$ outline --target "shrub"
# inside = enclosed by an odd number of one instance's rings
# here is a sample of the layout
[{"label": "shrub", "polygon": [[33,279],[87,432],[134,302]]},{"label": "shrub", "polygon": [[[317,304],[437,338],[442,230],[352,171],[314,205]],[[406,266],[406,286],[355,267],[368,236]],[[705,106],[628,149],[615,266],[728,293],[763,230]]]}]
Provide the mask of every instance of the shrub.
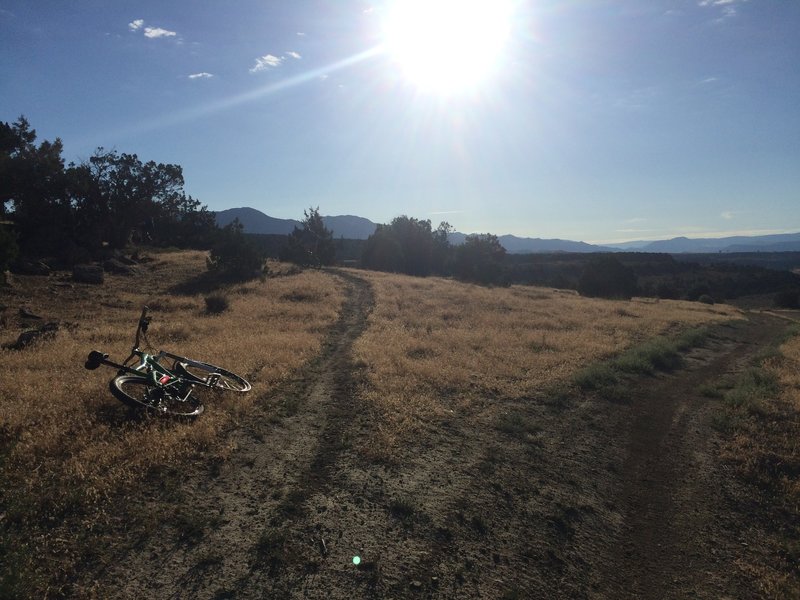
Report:
[{"label": "shrub", "polygon": [[257,248],[244,236],[243,227],[237,220],[235,220],[221,230],[207,260],[207,266],[210,271],[225,279],[236,280],[240,281],[255,278],[262,274],[263,258]]},{"label": "shrub", "polygon": [[623,299],[629,299],[637,292],[637,279],[632,269],[624,265],[616,258],[612,256],[600,256],[589,261],[579,279],[578,286],[579,293],[584,296]]},{"label": "shrub", "polygon": [[711,291],[709,285],[706,283],[703,282],[694,284],[687,292],[686,295],[686,299],[690,301],[698,301],[700,297],[706,295],[710,295]]},{"label": "shrub", "polygon": [[220,314],[229,308],[229,300],[225,295],[219,294],[213,294],[204,298],[206,306],[206,312],[210,314]]},{"label": "shrub", "polygon": [[704,304],[713,305],[715,302],[713,298],[709,295],[707,294],[703,294],[698,297],[697,301]]},{"label": "shrub", "polygon": [[794,289],[788,289],[777,293],[773,298],[773,305],[777,308],[795,309],[800,308],[800,290]]},{"label": "shrub", "polygon": [[663,299],[677,299],[679,296],[679,294],[675,288],[673,283],[664,281],[658,283],[655,289],[655,295]]}]

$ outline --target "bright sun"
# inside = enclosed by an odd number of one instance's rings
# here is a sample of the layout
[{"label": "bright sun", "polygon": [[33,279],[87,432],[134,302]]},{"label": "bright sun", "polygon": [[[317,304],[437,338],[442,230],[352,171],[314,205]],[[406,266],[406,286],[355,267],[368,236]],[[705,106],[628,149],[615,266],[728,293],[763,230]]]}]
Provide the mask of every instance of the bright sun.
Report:
[{"label": "bright sun", "polygon": [[390,54],[399,64],[406,77],[415,85],[423,90],[448,95],[478,86],[495,68],[509,33],[511,17],[511,0],[396,0],[387,15],[385,26],[386,45]]}]

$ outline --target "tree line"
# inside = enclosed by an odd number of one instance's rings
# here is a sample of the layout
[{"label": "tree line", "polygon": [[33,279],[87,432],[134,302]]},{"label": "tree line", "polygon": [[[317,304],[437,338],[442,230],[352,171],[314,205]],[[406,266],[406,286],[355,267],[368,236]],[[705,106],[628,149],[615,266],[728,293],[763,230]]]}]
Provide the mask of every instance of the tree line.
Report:
[{"label": "tree line", "polygon": [[[209,249],[208,270],[233,278],[247,278],[260,270],[264,257],[237,221],[219,229],[213,213],[185,191],[182,168],[178,165],[144,161],[134,154],[99,148],[90,158],[79,163],[64,163],[62,140],[38,141],[36,132],[23,115],[13,123],[0,122],[0,269],[5,270],[16,256],[29,260],[48,259],[52,266],[66,266],[101,259],[132,244]],[[450,274],[469,281],[492,284],[499,281],[506,252],[493,234],[470,235],[461,246],[452,246],[447,239],[453,228],[444,221],[434,230],[430,221],[401,216],[378,228],[364,245],[360,263],[367,268],[419,276]],[[304,266],[323,266],[335,263],[336,250],[332,232],[325,228],[318,207],[305,211],[302,223],[287,237],[279,258]]]},{"label": "tree line", "polygon": [[[266,252],[254,242],[257,236],[247,236],[238,220],[221,229],[217,227],[213,212],[185,192],[181,166],[140,160],[137,155],[100,148],[84,162],[64,164],[62,140],[37,142],[36,132],[22,115],[15,123],[0,123],[0,271],[5,270],[17,255],[27,260],[47,258],[53,267],[103,259],[131,244],[209,249],[208,270],[219,278],[246,279],[260,273]],[[453,245],[448,241],[453,229],[446,221],[433,228],[431,221],[401,215],[382,225],[360,246],[359,261],[362,267],[417,276],[440,275],[483,284],[506,285],[515,283],[571,287],[588,296],[629,298],[636,293],[670,298],[731,298],[740,295],[788,290],[784,304],[797,304],[797,275],[743,267],[692,268],[686,273],[677,273],[678,267],[669,255],[658,255],[659,259],[608,255],[585,257],[508,256],[495,234],[469,234],[462,245]],[[318,267],[335,264],[337,243],[321,218],[318,207],[305,210],[303,221],[280,243],[279,258],[304,266]]]},{"label": "tree line", "polygon": [[14,228],[1,227],[0,254],[7,262],[16,251],[28,258],[54,257],[66,264],[99,258],[105,253],[136,241],[181,247],[208,247],[212,242],[217,229],[213,213],[185,192],[182,168],[178,165],[143,161],[136,155],[98,148],[94,155],[79,164],[64,164],[62,140],[37,142],[36,132],[23,116],[13,123],[0,123],[0,219]]},{"label": "tree line", "polygon": [[[475,234],[467,236],[463,244],[455,246],[449,243],[448,236],[454,229],[446,222],[442,222],[435,230],[430,221],[403,215],[395,218],[389,224],[379,224],[373,234],[360,245],[359,264],[366,269],[420,276],[436,275],[454,276],[467,281],[489,284],[500,282],[506,252],[494,234]],[[280,259],[308,266],[322,266],[335,264],[337,258],[336,253],[337,241],[333,239],[333,233],[325,227],[318,207],[306,210],[300,227],[295,227],[279,254]]]}]

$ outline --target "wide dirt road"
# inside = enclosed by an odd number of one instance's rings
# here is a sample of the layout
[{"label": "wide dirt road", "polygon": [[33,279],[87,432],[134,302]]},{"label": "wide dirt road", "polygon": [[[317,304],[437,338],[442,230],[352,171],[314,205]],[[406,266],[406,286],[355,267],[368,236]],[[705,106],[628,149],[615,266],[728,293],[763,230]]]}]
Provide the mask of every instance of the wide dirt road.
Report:
[{"label": "wide dirt road", "polygon": [[339,272],[348,289],[345,306],[319,357],[287,385],[269,396],[247,423],[229,434],[236,449],[225,463],[190,467],[178,481],[172,477],[155,502],[171,501],[197,509],[191,522],[167,522],[150,532],[129,532],[128,552],[100,577],[99,596],[127,598],[709,598],[757,598],[751,584],[737,576],[736,564],[754,550],[748,537],[749,515],[739,513],[729,500],[739,492],[717,457],[717,438],[711,423],[719,402],[700,395],[699,385],[740,369],[784,329],[783,321],[753,314],[748,320],[718,327],[706,347],[689,353],[687,367],[674,373],[628,380],[630,398],[620,403],[584,396],[543,396],[522,401],[486,400],[505,403],[508,418],[499,424],[477,424],[473,415],[453,414],[402,447],[394,464],[367,462],[358,451],[370,430],[381,425],[360,398],[363,365],[353,364],[352,344],[365,329],[374,300],[369,283],[355,275]]}]

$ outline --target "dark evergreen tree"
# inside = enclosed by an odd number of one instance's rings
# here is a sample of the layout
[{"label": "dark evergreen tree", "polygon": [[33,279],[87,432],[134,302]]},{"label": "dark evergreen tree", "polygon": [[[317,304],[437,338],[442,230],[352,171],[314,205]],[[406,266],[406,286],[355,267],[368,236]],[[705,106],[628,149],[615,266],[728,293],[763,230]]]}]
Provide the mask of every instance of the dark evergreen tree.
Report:
[{"label": "dark evergreen tree", "polygon": [[28,121],[22,115],[14,124],[0,123],[0,212],[13,220],[20,247],[24,254],[39,256],[63,252],[63,240],[69,236],[73,222],[73,212],[66,188],[66,181],[62,156],[63,145],[60,139],[50,142],[46,141],[36,144],[36,131],[30,128]]},{"label": "dark evergreen tree", "polygon": [[456,276],[465,280],[485,284],[496,283],[501,280],[506,252],[496,235],[490,234],[473,234],[466,237],[464,244],[456,248],[453,269]]},{"label": "dark evergreen tree", "polygon": [[0,216],[10,223],[23,255],[29,258],[56,257],[65,263],[100,255],[107,249],[121,248],[133,240],[165,245],[209,247],[217,228],[212,214],[196,200],[185,193],[182,169],[177,165],[141,161],[135,154],[107,152],[101,148],[86,162],[65,168],[61,141],[36,143],[36,133],[23,116],[14,123],[0,123]]},{"label": "dark evergreen tree", "polygon": [[304,218],[299,228],[295,227],[288,237],[286,249],[281,255],[282,259],[304,266],[323,266],[332,265],[335,260],[335,246],[332,232],[326,228],[319,213],[319,207],[315,208],[312,207],[304,211]]},{"label": "dark evergreen tree", "polygon": [[16,242],[16,238],[12,231],[8,227],[1,223],[0,224],[0,273],[8,269],[11,263],[16,257],[18,253],[18,247]]},{"label": "dark evergreen tree", "polygon": [[243,233],[243,225],[236,219],[220,230],[217,236],[217,241],[213,244],[207,262],[208,270],[222,279],[231,280],[245,280],[257,277],[262,273],[264,259],[256,247]]},{"label": "dark evergreen tree", "polygon": [[430,220],[420,220],[401,215],[387,225],[379,225],[375,232],[366,242],[362,258],[364,266],[378,270],[400,272],[412,275],[424,276],[434,272],[443,274],[449,253],[449,244],[447,236],[451,229],[448,223],[442,223],[436,231],[432,231]]},{"label": "dark evergreen tree", "polygon": [[366,268],[388,272],[402,272],[405,264],[402,247],[388,225],[379,224],[373,234],[366,241],[362,256],[362,263]]}]

